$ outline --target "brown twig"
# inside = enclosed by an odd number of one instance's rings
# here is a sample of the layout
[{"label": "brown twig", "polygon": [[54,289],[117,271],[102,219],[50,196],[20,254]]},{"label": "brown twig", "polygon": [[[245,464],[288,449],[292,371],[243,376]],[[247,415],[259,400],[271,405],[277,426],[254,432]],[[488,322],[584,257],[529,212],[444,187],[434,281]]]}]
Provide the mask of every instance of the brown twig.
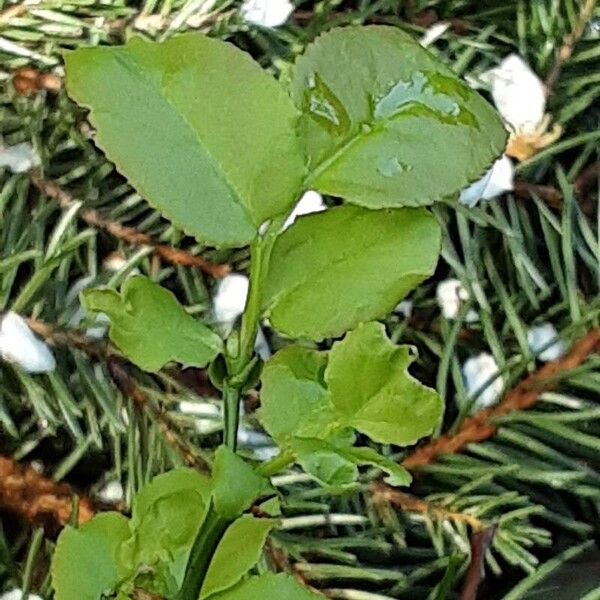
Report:
[{"label": "brown twig", "polygon": [[400,491],[385,484],[378,482],[372,485],[371,489],[372,495],[371,497],[375,505],[382,504],[389,504],[406,512],[410,512],[424,514],[439,520],[447,520],[468,525],[475,531],[483,530],[485,526],[482,521],[468,514],[449,510],[432,502],[415,497]]},{"label": "brown twig", "polygon": [[0,24],[9,23],[11,19],[13,19],[23,15],[23,14],[29,10],[29,6],[22,4],[18,4],[9,7],[3,11],[0,12]]},{"label": "brown twig", "polygon": [[573,185],[574,192],[576,196],[583,196],[598,186],[600,178],[600,160],[587,166],[577,177]]},{"label": "brown twig", "polygon": [[177,432],[175,426],[168,417],[147,400],[134,379],[129,373],[127,361],[115,356],[108,356],[107,361],[107,367],[113,381],[122,394],[133,401],[135,407],[143,414],[148,414],[157,425],[168,443],[176,449],[182,456],[187,465],[205,472],[209,472],[210,468],[208,464],[202,457],[198,456],[183,437]]},{"label": "brown twig", "polygon": [[[216,278],[222,278],[232,271],[228,264],[216,264],[177,248],[160,243],[148,235],[102,216],[95,209],[85,208],[79,211],[79,216],[90,226],[106,231],[118,239],[133,245],[148,246],[152,248],[156,254],[166,261],[177,265],[197,268]],[[41,177],[38,173],[32,172],[30,176],[32,182],[42,193],[56,201],[62,209],[70,209],[75,203],[73,197],[53,181]]]},{"label": "brown twig", "polygon": [[484,574],[485,556],[488,549],[493,540],[497,526],[493,526],[473,533],[470,540],[471,552],[470,564],[465,577],[459,600],[476,600],[478,590]]},{"label": "brown twig", "polygon": [[464,449],[468,444],[485,441],[495,434],[497,427],[493,420],[512,412],[524,410],[532,407],[543,392],[553,389],[556,385],[557,376],[579,366],[594,352],[600,348],[600,327],[589,333],[575,344],[569,354],[560,359],[545,365],[517,385],[496,407],[480,411],[463,422],[459,430],[453,434],[448,434],[433,440],[418,448],[403,461],[402,465],[408,469],[414,469],[428,465],[441,455],[457,453]]},{"label": "brown twig", "polygon": [[53,346],[64,346],[75,347],[84,351],[85,353],[98,358],[105,358],[111,351],[110,345],[107,342],[95,340],[75,331],[61,330],[51,325],[31,317],[27,319],[28,325],[32,331],[44,339],[44,341]]},{"label": "brown twig", "polygon": [[518,198],[527,199],[537,196],[552,208],[559,210],[561,209],[563,202],[563,195],[558,189],[552,186],[535,184],[521,180],[519,180],[514,182],[514,193]]},{"label": "brown twig", "polygon": [[[600,174],[600,162],[596,162],[591,164],[583,170],[573,183],[573,192],[579,203],[583,213],[587,216],[593,216],[595,213],[595,203],[593,198],[589,197],[589,192],[597,185]],[[556,210],[561,210],[564,200],[562,192],[555,187],[550,185],[544,185],[531,183],[523,180],[517,180],[514,184],[514,193],[517,198],[528,200],[536,196],[538,197],[552,208]]]},{"label": "brown twig", "polygon": [[546,95],[550,97],[559,78],[565,63],[571,58],[575,46],[583,35],[586,26],[588,22],[592,17],[597,0],[585,0],[581,9],[579,17],[572,31],[565,37],[556,57],[555,61],[550,70],[545,81]]},{"label": "brown twig", "polygon": [[[39,523],[54,529],[58,526],[63,526],[70,521],[73,507],[73,499],[76,495],[73,489],[67,484],[60,484],[37,473],[33,468],[19,464],[11,458],[0,457],[0,509],[8,511],[32,522]],[[91,502],[86,496],[79,496],[78,520],[79,524],[87,522],[95,513]]]},{"label": "brown twig", "polygon": [[17,94],[24,96],[28,96],[43,90],[53,93],[58,93],[62,87],[62,81],[60,77],[54,73],[42,72],[31,67],[27,67],[17,70],[13,77],[12,82],[14,88]]}]

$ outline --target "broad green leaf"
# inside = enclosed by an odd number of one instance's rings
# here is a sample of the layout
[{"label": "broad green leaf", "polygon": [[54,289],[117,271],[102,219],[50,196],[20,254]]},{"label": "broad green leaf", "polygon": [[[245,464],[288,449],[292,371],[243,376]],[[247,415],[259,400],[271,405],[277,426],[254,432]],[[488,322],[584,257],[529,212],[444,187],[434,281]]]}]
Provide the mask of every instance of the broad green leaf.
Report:
[{"label": "broad green leaf", "polygon": [[56,600],[98,600],[113,591],[121,578],[126,572],[118,560],[118,550],[123,541],[129,537],[130,533],[127,519],[118,513],[108,512],[96,516],[78,529],[67,526],[59,536],[52,563],[52,579]]},{"label": "broad green leaf", "polygon": [[181,468],[159,476],[141,490],[134,503],[131,522],[132,536],[123,544],[120,554],[122,561],[128,565],[131,573],[145,572],[148,586],[136,579],[136,583],[148,591],[176,592],[182,582],[189,553],[197,532],[206,513],[210,491],[210,479],[191,469]]},{"label": "broad green leaf", "polygon": [[66,55],[67,90],[76,101],[91,109],[90,119],[97,131],[96,142],[145,199],[181,229],[201,240],[217,246],[240,246],[248,244],[255,236],[258,228],[268,218],[286,211],[296,201],[304,173],[304,160],[296,135],[297,111],[279,84],[245,53],[228,43],[195,33],[180,35],[159,44],[135,37],[124,46],[79,49]]},{"label": "broad green leaf", "polygon": [[385,26],[336,28],[318,38],[297,61],[290,87],[295,105],[304,112],[301,127],[309,160],[308,186],[321,192],[343,198],[352,203],[372,208],[426,205],[460,190],[479,177],[504,148],[506,134],[500,119],[492,107],[410,36],[399,29]]},{"label": "broad green leaf", "polygon": [[274,328],[291,337],[305,337],[318,340],[328,337],[336,337],[360,323],[381,317],[393,309],[406,294],[434,272],[441,244],[440,228],[434,217],[423,209],[367,210],[359,207],[346,205],[303,217],[279,237],[274,246],[265,291],[265,309]]},{"label": "broad green leaf", "polygon": [[378,323],[366,323],[347,334],[343,340],[334,344],[331,350],[325,376],[332,401],[343,423],[354,428],[377,442],[409,445],[432,432],[441,419],[443,406],[440,396],[433,390],[423,385],[411,376],[406,370],[415,359],[414,350],[408,346],[395,346],[386,335],[384,326]]},{"label": "broad green leaf", "polygon": [[283,446],[293,437],[311,437],[322,438],[327,436],[335,420],[323,377],[327,361],[326,353],[294,346],[289,346],[279,352],[265,364],[262,372],[261,405],[259,416],[261,422],[267,431],[279,445]]},{"label": "broad green leaf", "polygon": [[352,447],[343,450],[346,457],[352,460],[359,465],[370,465],[379,468],[387,474],[385,481],[392,486],[406,486],[410,485],[412,478],[408,471],[397,463],[380,454],[373,449],[368,447]]},{"label": "broad green leaf", "polygon": [[345,455],[342,450],[323,440],[317,439],[304,439],[298,438],[293,440],[291,446],[297,457],[297,461],[304,470],[315,478],[320,484],[336,489],[342,490],[354,484],[358,477],[358,469],[355,461]]},{"label": "broad green leaf", "polygon": [[262,550],[271,529],[276,525],[277,521],[270,519],[258,519],[248,515],[244,515],[229,526],[219,544],[210,564],[201,592],[200,599],[208,598],[235,585],[256,565],[262,554]]},{"label": "broad green leaf", "polygon": [[83,297],[85,308],[90,311],[106,313],[111,321],[109,336],[114,344],[134,363],[144,370],[153,372],[158,370],[171,360],[188,366],[203,367],[215,357],[222,349],[222,343],[219,336],[185,312],[172,293],[143,276],[135,276],[127,279],[123,285],[120,294],[113,290],[99,289],[86,292]]},{"label": "broad green leaf", "polygon": [[259,576],[250,578],[236,586],[228,590],[213,597],[216,600],[317,600],[322,599],[322,596],[317,594],[300,584],[292,577],[286,574],[278,574],[266,573]]},{"label": "broad green leaf", "polygon": [[211,479],[193,469],[182,467],[154,477],[150,483],[144,486],[136,496],[133,503],[131,524],[135,528],[145,520],[154,508],[156,504],[180,494],[189,492],[198,495],[202,504],[206,504],[210,495],[211,487]]},{"label": "broad green leaf", "polygon": [[268,495],[272,495],[274,491],[266,479],[260,476],[240,457],[225,446],[221,446],[216,452],[213,466],[212,479],[213,498],[215,509],[222,518],[233,519],[238,517],[258,499]]},{"label": "broad green leaf", "polygon": [[293,440],[291,446],[296,454],[298,462],[306,472],[312,475],[322,484],[343,490],[356,482],[358,475],[358,466],[369,465],[377,467],[387,473],[386,482],[393,486],[408,486],[411,481],[411,476],[405,469],[393,461],[381,455],[371,448],[367,447],[355,447],[338,444],[329,440],[309,439],[302,439],[298,438]]}]

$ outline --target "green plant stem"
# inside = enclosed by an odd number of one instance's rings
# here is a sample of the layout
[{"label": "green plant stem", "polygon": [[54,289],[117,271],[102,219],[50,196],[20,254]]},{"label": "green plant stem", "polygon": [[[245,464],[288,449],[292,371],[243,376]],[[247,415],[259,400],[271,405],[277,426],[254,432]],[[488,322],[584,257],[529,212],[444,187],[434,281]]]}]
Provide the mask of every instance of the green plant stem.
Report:
[{"label": "green plant stem", "polygon": [[211,502],[205,518],[194,542],[188,561],[183,583],[176,600],[198,600],[204,580],[213,556],[227,528],[231,524],[232,520],[222,518],[215,510]]},{"label": "green plant stem", "polygon": [[237,356],[231,356],[227,359],[229,375],[223,386],[225,432],[224,437],[224,443],[235,452],[237,444],[237,431],[239,424],[239,407],[242,395],[241,391],[245,384],[249,369],[253,360],[254,350],[260,319],[263,287],[269,264],[272,249],[282,224],[282,219],[278,218],[271,222],[264,236],[258,238],[251,244],[251,263],[249,293],[241,324],[239,348]]},{"label": "green plant stem", "polygon": [[285,450],[272,459],[260,465],[256,470],[257,473],[265,477],[269,477],[279,472],[294,462],[295,458],[294,454],[290,450]]},{"label": "green plant stem", "polygon": [[241,395],[239,388],[230,386],[229,381],[225,379],[223,389],[224,413],[224,444],[235,452],[237,447],[237,433],[239,425],[239,410]]}]

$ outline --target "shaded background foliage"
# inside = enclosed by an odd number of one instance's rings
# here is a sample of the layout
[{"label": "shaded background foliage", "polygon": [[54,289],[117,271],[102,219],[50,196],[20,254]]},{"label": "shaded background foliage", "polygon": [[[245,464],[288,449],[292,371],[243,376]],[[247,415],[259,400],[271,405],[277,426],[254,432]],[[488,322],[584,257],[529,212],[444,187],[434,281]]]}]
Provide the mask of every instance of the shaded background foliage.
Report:
[{"label": "shaded background foliage", "polygon": [[[217,404],[203,372],[164,370],[154,378],[107,358],[102,342],[87,339],[78,300],[80,290],[106,284],[117,287],[135,268],[174,291],[192,314],[211,322],[210,299],[215,280],[198,269],[170,262],[131,236],[113,236],[88,217],[90,212],[189,253],[243,272],[249,259],[246,251],[215,251],[183,236],[142,201],[95,146],[83,112],[61,92],[45,89],[59,86],[63,73],[61,51],[83,45],[118,44],[134,34],[160,39],[194,28],[231,41],[250,52],[266,68],[284,77],[290,63],[311,39],[330,27],[353,23],[387,23],[418,35],[438,20],[449,20],[452,28],[430,49],[470,82],[511,52],[519,52],[552,87],[547,109],[564,129],[561,139],[518,165],[516,191],[472,209],[440,204],[433,210],[445,228],[442,257],[436,276],[414,294],[411,318],[395,313],[386,321],[393,340],[416,344],[421,354],[413,374],[439,390],[447,404],[443,433],[455,433],[468,402],[459,368],[465,359],[482,351],[492,352],[508,389],[540,367],[525,341],[528,326],[552,320],[569,346],[599,325],[598,148],[600,116],[600,10],[590,3],[567,0],[300,2],[288,26],[271,31],[249,26],[239,16],[237,2],[217,2],[207,14],[203,0],[129,2],[118,0],[47,1],[37,4],[4,2],[0,14],[0,134],[4,146],[30,140],[42,158],[42,179],[0,170],[0,307],[30,317],[32,326],[54,343],[58,369],[50,375],[28,376],[0,362],[0,452],[21,462],[31,463],[56,482],[68,482],[92,497],[106,482],[118,480],[125,486],[125,508],[135,491],[154,474],[185,462],[202,465],[220,438],[219,421],[211,431],[198,432],[193,418],[180,411],[180,401]],[[478,591],[481,598],[534,598],[540,581],[557,598],[580,598],[598,586],[596,541],[600,495],[600,358],[593,354],[577,368],[554,373],[555,390],[544,392],[533,408],[496,418],[496,435],[457,454],[447,454],[416,470],[411,496],[386,497],[371,486],[379,474],[365,471],[359,491],[350,497],[332,498],[299,473],[287,473],[276,480],[285,497],[283,529],[274,535],[263,566],[290,570],[332,598],[369,600],[464,597],[465,575],[485,562],[486,576]],[[6,510],[0,519],[0,585],[8,590],[16,584],[50,597],[47,567],[54,542],[37,527]],[[457,321],[443,320],[435,299],[436,282],[448,277],[459,278],[472,295]],[[571,557],[579,561],[580,584],[542,580]],[[249,454],[266,441],[255,434],[256,393],[247,398],[246,445]],[[54,77],[20,89],[14,75],[29,67]],[[106,258],[117,250],[126,260],[116,272],[106,268]],[[57,196],[45,182],[51,178],[68,196]],[[594,17],[581,24],[579,14],[589,6]],[[464,322],[468,309],[477,311],[478,322]],[[573,51],[557,62],[558,51],[566,44]],[[284,342],[267,333],[274,349]]]}]

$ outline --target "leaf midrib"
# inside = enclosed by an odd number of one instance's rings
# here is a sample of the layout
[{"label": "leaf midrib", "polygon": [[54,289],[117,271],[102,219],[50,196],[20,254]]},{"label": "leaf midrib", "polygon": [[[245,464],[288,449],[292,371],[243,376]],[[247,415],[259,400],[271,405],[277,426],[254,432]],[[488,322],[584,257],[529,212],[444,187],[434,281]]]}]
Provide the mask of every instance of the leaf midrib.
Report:
[{"label": "leaf midrib", "polygon": [[159,98],[164,100],[167,105],[172,109],[178,119],[182,121],[185,126],[192,134],[200,149],[208,159],[210,165],[217,178],[233,191],[236,202],[243,210],[249,222],[255,225],[254,221],[247,205],[243,202],[242,195],[237,187],[231,180],[229,174],[223,165],[218,161],[199,135],[197,131],[169,96],[163,83],[163,76],[161,71],[158,71],[161,80],[157,86],[153,80],[156,73],[144,67],[133,54],[129,48],[125,48],[125,55],[137,66],[137,71],[140,75],[145,74],[150,85],[150,87],[156,89]]}]

